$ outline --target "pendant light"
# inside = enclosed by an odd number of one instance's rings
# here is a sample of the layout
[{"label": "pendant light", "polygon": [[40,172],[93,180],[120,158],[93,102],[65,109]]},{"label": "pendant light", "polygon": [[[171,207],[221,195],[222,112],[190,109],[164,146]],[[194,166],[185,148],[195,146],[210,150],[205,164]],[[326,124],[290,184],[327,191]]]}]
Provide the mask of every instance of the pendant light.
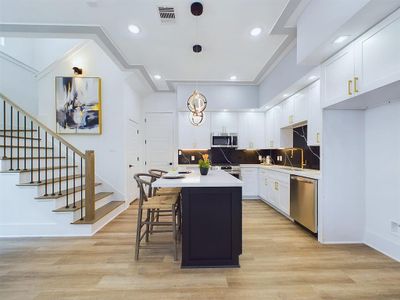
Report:
[{"label": "pendant light", "polygon": [[[207,106],[207,101],[206,97],[197,90],[197,79],[196,81],[196,87],[194,91],[188,99],[187,102],[187,106],[190,112],[189,115],[189,119],[192,125],[196,126],[200,125],[204,118],[204,114],[203,113]],[[203,5],[199,2],[193,2],[191,6],[191,13],[196,17],[197,17],[201,15],[203,11]],[[193,46],[193,53],[200,53],[202,50],[202,46],[198,44]],[[197,37],[198,25],[197,18],[196,19],[196,39]]]},{"label": "pendant light", "polygon": [[196,126],[200,126],[204,118],[204,113],[202,112],[190,112],[189,115],[189,121],[190,121],[192,125]]}]

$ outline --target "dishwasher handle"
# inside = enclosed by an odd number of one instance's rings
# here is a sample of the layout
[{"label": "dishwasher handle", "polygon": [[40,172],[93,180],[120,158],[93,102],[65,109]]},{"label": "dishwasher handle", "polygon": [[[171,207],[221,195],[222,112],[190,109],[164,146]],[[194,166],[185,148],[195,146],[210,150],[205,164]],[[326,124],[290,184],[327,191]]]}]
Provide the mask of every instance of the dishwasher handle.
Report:
[{"label": "dishwasher handle", "polygon": [[290,177],[292,181],[293,180],[306,183],[310,184],[314,184],[315,182],[315,180],[309,179],[304,177],[296,176],[292,176]]}]

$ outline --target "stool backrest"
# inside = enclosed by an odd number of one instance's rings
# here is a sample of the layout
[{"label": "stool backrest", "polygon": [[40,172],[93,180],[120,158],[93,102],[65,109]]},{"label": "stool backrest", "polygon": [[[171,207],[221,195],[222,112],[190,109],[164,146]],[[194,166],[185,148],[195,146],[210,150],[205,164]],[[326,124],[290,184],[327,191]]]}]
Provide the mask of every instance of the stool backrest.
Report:
[{"label": "stool backrest", "polygon": [[153,193],[152,183],[158,178],[153,175],[144,173],[139,173],[134,175],[134,178],[138,185],[140,193],[139,202],[139,206],[141,207],[144,201],[148,201],[148,197],[152,197]]},{"label": "stool backrest", "polygon": [[163,175],[168,173],[167,171],[158,169],[151,169],[148,171],[149,173],[150,174],[157,177],[157,178],[161,178]]}]

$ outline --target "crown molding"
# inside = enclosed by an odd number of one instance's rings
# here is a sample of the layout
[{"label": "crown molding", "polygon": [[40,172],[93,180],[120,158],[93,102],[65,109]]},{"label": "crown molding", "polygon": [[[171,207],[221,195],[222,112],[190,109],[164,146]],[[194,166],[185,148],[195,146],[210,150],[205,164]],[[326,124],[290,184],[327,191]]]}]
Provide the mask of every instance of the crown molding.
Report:
[{"label": "crown molding", "polygon": [[35,75],[38,73],[38,70],[32,67],[17,59],[11,56],[4,52],[0,51],[0,58],[1,58],[18,66]]}]

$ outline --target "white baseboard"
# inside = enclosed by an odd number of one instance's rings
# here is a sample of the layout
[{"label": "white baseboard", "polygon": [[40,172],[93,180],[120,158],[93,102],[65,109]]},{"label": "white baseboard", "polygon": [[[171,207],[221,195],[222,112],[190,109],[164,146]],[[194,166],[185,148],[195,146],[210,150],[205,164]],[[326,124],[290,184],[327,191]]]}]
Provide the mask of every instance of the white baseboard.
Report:
[{"label": "white baseboard", "polygon": [[365,234],[365,239],[364,243],[374,249],[390,257],[395,260],[400,262],[400,244],[396,243],[378,235],[372,232],[367,231]]}]

